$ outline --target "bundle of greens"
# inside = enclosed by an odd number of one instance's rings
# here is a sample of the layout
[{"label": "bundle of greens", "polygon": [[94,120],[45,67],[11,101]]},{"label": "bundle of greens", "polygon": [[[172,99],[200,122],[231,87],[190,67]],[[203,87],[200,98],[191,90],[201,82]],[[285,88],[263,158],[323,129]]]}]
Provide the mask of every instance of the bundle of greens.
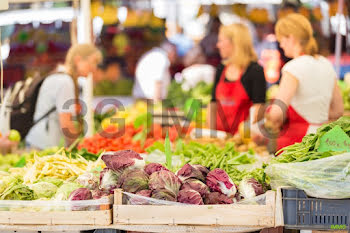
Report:
[{"label": "bundle of greens", "polygon": [[339,81],[338,84],[340,88],[342,94],[344,105],[344,109],[346,110],[350,110],[350,85],[343,81]]},{"label": "bundle of greens", "polygon": [[208,84],[203,81],[199,82],[195,87],[187,91],[183,90],[182,87],[182,83],[179,83],[175,81],[173,81],[170,85],[168,91],[168,95],[165,102],[166,107],[176,107],[183,108],[186,101],[186,100],[191,99],[201,100],[203,105],[207,105],[210,102],[211,98],[211,94],[213,85],[212,84]]},{"label": "bundle of greens", "polygon": [[283,148],[275,154],[279,154],[280,155],[271,162],[274,163],[282,163],[303,162],[312,160],[321,159],[343,153],[342,152],[330,151],[322,152],[318,151],[320,144],[322,136],[324,135],[336,126],[340,126],[340,127],[346,134],[350,136],[350,117],[343,117],[336,121],[322,126],[318,129],[316,134],[306,135],[303,139],[301,143],[297,143],[287,147]]},{"label": "bundle of greens", "polygon": [[[212,170],[218,168],[225,170],[233,181],[241,181],[244,177],[249,175],[251,173],[245,172],[241,172],[235,167],[238,165],[253,164],[257,161],[255,155],[251,152],[245,153],[241,153],[236,150],[234,143],[227,143],[224,148],[219,147],[213,143],[202,144],[195,142],[190,142],[185,144],[180,140],[178,140],[175,146],[175,148],[172,154],[180,156],[182,160],[182,166],[188,163],[191,164],[199,164],[204,166]],[[153,151],[158,150],[164,152],[165,150],[164,144],[157,142],[152,146],[146,149],[148,153],[152,153]],[[262,180],[262,174],[260,179],[258,177],[258,181]],[[255,174],[252,178],[256,178]]]}]

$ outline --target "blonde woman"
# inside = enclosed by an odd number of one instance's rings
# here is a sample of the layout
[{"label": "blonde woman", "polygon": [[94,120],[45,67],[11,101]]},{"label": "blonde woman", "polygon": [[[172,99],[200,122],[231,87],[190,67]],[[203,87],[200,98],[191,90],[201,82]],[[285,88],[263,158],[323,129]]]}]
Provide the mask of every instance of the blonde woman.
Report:
[{"label": "blonde woman", "polygon": [[[343,103],[340,91],[337,84],[336,78],[336,74],[331,63],[324,57],[317,54],[318,50],[317,44],[313,35],[313,30],[309,21],[303,15],[293,13],[279,20],[274,28],[280,45],[287,57],[293,58],[292,60],[285,64],[282,70],[282,75],[279,92],[276,97],[276,101],[268,108],[266,116],[265,127],[281,132],[277,142],[277,150],[289,145],[300,142],[305,135],[311,133],[315,133],[318,127],[322,124],[336,119],[342,116],[343,112]],[[261,132],[257,131],[253,137],[257,141],[261,141],[262,137]]]},{"label": "blonde woman", "polygon": [[259,108],[265,103],[266,84],[263,69],[257,62],[257,56],[253,48],[252,38],[248,29],[245,25],[238,23],[232,25],[220,27],[217,45],[223,64],[217,68],[216,77],[212,94],[212,101],[210,105],[209,112],[210,117],[209,122],[211,128],[228,132],[232,134],[236,133],[240,123],[249,119],[250,110],[252,107],[254,114],[251,119],[255,119]]},{"label": "blonde woman", "polygon": [[[88,44],[79,44],[70,48],[66,56],[65,64],[59,68],[59,71],[47,77],[40,88],[39,94],[34,115],[34,121],[38,123],[31,128],[25,140],[29,146],[40,149],[59,145],[63,138],[66,145],[70,145],[78,136],[81,128],[73,121],[73,117],[79,115],[79,96],[78,77],[86,77],[91,73],[95,71],[102,58],[100,51],[95,46]],[[39,121],[37,121],[44,116],[46,117]]]}]

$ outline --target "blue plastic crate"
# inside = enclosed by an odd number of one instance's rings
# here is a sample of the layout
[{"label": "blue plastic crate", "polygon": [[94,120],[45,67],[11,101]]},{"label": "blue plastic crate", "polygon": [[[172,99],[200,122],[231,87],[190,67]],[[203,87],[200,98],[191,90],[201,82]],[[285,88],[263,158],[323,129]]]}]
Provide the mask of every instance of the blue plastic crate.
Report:
[{"label": "blue plastic crate", "polygon": [[314,198],[308,197],[304,191],[302,190],[291,188],[285,188],[281,190],[282,192],[282,196],[284,220],[285,228],[290,229],[302,229],[325,230],[349,230],[350,199],[335,200]]}]

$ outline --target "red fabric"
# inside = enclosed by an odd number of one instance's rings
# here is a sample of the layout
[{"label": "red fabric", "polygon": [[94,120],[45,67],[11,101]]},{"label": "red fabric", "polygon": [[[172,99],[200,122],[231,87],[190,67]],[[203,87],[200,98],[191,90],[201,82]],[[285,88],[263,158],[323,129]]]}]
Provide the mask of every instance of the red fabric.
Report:
[{"label": "red fabric", "polygon": [[234,134],[237,132],[238,127],[241,122],[246,120],[249,116],[249,110],[252,105],[252,102],[247,94],[245,89],[240,81],[241,77],[237,80],[233,82],[225,82],[225,78],[226,68],[225,68],[222,73],[218,84],[216,88],[217,111],[216,122],[217,126],[217,130],[221,130]]},{"label": "red fabric", "polygon": [[294,110],[293,107],[289,106],[287,113],[287,120],[280,134],[280,136],[277,140],[277,150],[279,150],[284,147],[291,145],[295,143],[301,142],[303,137],[305,136],[310,125],[307,121]]}]

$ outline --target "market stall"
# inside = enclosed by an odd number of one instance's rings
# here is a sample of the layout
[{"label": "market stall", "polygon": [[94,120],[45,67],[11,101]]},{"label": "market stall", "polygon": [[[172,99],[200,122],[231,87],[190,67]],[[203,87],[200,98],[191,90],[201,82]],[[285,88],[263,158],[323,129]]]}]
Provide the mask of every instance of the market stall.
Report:
[{"label": "market stall", "polygon": [[[162,102],[137,101],[130,97],[93,97],[93,80],[90,74],[83,90],[83,97],[87,105],[85,120],[88,130],[68,147],[60,146],[40,150],[32,148],[15,149],[22,137],[8,126],[9,116],[3,104],[0,109],[1,135],[15,144],[9,151],[1,151],[0,160],[0,231],[16,232],[20,231],[45,232],[77,232],[93,230],[152,232],[254,232],[258,231],[279,232],[280,228],[300,230],[346,230],[349,226],[348,206],[350,201],[349,171],[350,157],[350,117],[345,116],[331,122],[320,125],[316,133],[305,135],[300,142],[284,147],[276,152],[264,145],[259,145],[250,137],[252,128],[246,127],[247,121],[240,123],[236,134],[206,128],[207,112],[206,107],[211,101],[213,87],[211,77],[193,84],[190,79],[185,79],[185,71],[181,80],[175,80],[170,84],[168,97]],[[165,31],[165,24],[151,11],[131,11],[121,27],[116,26],[118,19],[116,11],[120,9],[112,4],[100,5],[99,1],[93,1],[90,10],[90,1],[81,0],[81,6],[83,27],[76,36],[77,41],[88,42],[93,41],[90,15],[102,18],[105,24],[104,29],[109,39],[100,41],[101,45],[112,42],[114,48],[103,52],[109,56],[119,55],[128,61],[131,49],[138,58],[149,46],[147,39],[156,44]],[[247,13],[243,5],[236,5],[231,10],[261,25],[269,21],[267,10],[253,8]],[[350,109],[350,85],[346,80],[339,83],[346,111]],[[199,16],[209,9],[209,14],[217,14],[219,8],[213,5],[199,9]],[[129,72],[133,74],[136,61],[129,61]],[[274,86],[268,92],[268,99],[273,99]],[[30,0],[10,0],[10,3],[27,2]],[[101,86],[101,93],[109,87],[108,83]],[[305,14],[311,13],[310,9],[298,9]],[[338,13],[342,12],[342,1],[339,1]],[[1,95],[4,102],[10,97]],[[104,108],[113,105],[112,109]]]}]

